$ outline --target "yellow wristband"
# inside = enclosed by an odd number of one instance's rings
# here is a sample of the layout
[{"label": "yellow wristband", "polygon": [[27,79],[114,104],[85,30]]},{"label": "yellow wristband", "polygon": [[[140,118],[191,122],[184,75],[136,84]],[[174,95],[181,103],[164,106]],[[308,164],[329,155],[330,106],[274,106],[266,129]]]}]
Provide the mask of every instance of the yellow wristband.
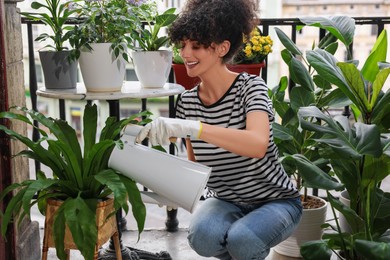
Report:
[{"label": "yellow wristband", "polygon": [[203,124],[199,121],[200,126],[199,129],[198,133],[197,138],[200,139],[200,136],[202,132],[203,128]]}]

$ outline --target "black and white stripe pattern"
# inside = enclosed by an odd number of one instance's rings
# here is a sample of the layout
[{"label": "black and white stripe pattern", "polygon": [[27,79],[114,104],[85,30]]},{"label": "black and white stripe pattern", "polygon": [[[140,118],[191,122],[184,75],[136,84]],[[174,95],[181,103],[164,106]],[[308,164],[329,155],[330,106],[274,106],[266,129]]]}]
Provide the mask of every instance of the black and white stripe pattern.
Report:
[{"label": "black and white stripe pattern", "polygon": [[272,123],[274,119],[272,104],[267,92],[268,89],[262,78],[242,72],[237,78],[225,95],[217,102],[209,106],[203,105],[198,95],[197,87],[183,93],[177,103],[176,118],[196,120],[212,125],[216,125],[228,128],[245,129],[246,125],[246,115],[252,111],[263,111],[268,114],[270,123],[270,141],[267,152],[264,158],[260,159],[240,156],[200,140],[196,139],[191,140],[197,162],[212,167],[212,173],[207,185],[206,197],[217,197],[229,201],[241,203],[251,203],[282,198],[288,198],[300,196],[278,160],[278,150],[273,141],[272,130]]}]

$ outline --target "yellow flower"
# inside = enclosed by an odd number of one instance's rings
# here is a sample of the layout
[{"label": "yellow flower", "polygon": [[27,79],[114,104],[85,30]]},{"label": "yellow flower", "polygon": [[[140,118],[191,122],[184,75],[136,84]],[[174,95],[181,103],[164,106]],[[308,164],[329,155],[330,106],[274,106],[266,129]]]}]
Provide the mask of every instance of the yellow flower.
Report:
[{"label": "yellow flower", "polygon": [[271,54],[272,50],[273,42],[270,36],[262,36],[260,31],[257,27],[249,34],[249,39],[244,36],[243,39],[243,46],[241,50],[234,59],[234,63],[261,63],[270,52]]}]

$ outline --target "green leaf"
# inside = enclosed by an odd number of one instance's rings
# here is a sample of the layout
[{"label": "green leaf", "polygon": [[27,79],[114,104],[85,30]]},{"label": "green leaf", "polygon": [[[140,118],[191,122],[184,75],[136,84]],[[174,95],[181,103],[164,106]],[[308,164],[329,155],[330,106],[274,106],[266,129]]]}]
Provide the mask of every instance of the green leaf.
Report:
[{"label": "green leaf", "polygon": [[316,71],[322,78],[327,79],[331,83],[339,87],[345,94],[353,103],[357,103],[355,96],[350,92],[348,83],[345,78],[342,71],[337,65],[337,60],[329,53],[321,49],[317,49],[313,51],[308,51],[306,56],[309,63]]},{"label": "green leaf", "polygon": [[347,90],[350,92],[348,93],[343,92],[348,96],[354,96],[354,100],[355,100],[354,104],[358,107],[360,111],[367,113],[371,112],[371,108],[368,102],[367,96],[365,92],[366,86],[365,88],[365,83],[359,71],[354,64],[348,63],[340,62],[336,64],[340,68],[349,87]]},{"label": "green leaf", "polygon": [[296,83],[300,85],[309,91],[314,91],[314,84],[312,78],[310,74],[304,65],[299,60],[294,57],[290,60],[289,67],[289,72],[292,80]]},{"label": "green leaf", "polygon": [[27,186],[22,199],[23,204],[23,208],[25,212],[30,212],[31,205],[30,205],[34,195],[36,195],[39,191],[48,189],[50,187],[57,183],[57,180],[49,179],[39,179],[32,182]]},{"label": "green leaf", "polygon": [[86,157],[92,147],[96,142],[97,120],[97,108],[96,103],[92,106],[88,104],[85,107],[83,119],[83,123],[84,129],[83,128],[84,146],[84,157]]},{"label": "green leaf", "polygon": [[361,71],[364,78],[369,81],[372,82],[374,81],[379,71],[379,64],[377,63],[385,61],[387,56],[387,31],[383,30],[377,39],[371,51],[369,56],[365,62]]},{"label": "green leaf", "polygon": [[285,159],[289,159],[295,161],[300,174],[304,180],[304,184],[306,187],[317,188],[327,190],[340,190],[344,189],[344,185],[333,179],[326,173],[313,163],[304,156],[299,154],[295,154],[290,156],[286,156]]},{"label": "green leaf", "polygon": [[329,32],[342,42],[343,42],[348,51],[350,45],[353,41],[355,30],[355,20],[348,16],[332,16],[326,17],[316,16],[314,17],[309,17],[299,18],[302,23],[327,30]]},{"label": "green leaf", "polygon": [[372,96],[369,102],[370,102],[370,107],[373,109],[376,104],[377,99],[380,94],[385,83],[387,79],[390,72],[390,68],[386,68],[382,70],[376,75],[376,77],[374,81],[373,80],[372,91]]},{"label": "green leaf", "polygon": [[[347,118],[340,116],[333,118],[330,117],[321,112],[317,107],[312,106],[310,107],[304,107],[299,109],[298,115],[302,128],[322,134],[327,134],[328,136],[315,140],[327,145],[336,153],[345,158],[359,159],[364,155],[371,155],[378,158],[382,153],[381,145],[380,132],[376,125],[369,125],[360,123],[356,123],[354,128],[351,128]],[[328,124],[319,125],[311,122],[308,118],[312,117],[314,117],[323,121]]]},{"label": "green leaf", "polygon": [[138,239],[139,240],[141,232],[144,230],[144,227],[146,215],[146,208],[141,198],[140,192],[139,189],[134,181],[123,175],[119,175],[119,176],[121,180],[124,184],[126,188],[128,196],[129,201],[132,206],[132,213],[137,223],[138,230],[139,234]]},{"label": "green leaf", "polygon": [[115,209],[119,209],[121,206],[127,213],[128,209],[127,200],[126,192],[127,194],[126,188],[124,184],[119,176],[115,171],[111,169],[107,169],[100,172],[94,176],[97,181],[102,184],[107,186],[113,192],[114,196],[114,201]]},{"label": "green leaf", "polygon": [[301,247],[300,252],[302,256],[305,260],[330,260],[332,255],[332,252],[327,243],[327,241],[321,240],[316,240],[314,241],[309,241],[304,243]]},{"label": "green leaf", "polygon": [[276,27],[275,30],[278,37],[281,42],[285,47],[285,48],[293,54],[302,56],[303,55],[302,53],[293,41],[280,29]]},{"label": "green leaf", "polygon": [[354,233],[358,232],[364,229],[364,220],[353,210],[348,206],[347,206],[342,203],[336,198],[329,193],[327,197],[329,202],[333,208],[334,208],[338,211],[344,216],[352,230],[353,234]]},{"label": "green leaf", "polygon": [[5,237],[9,223],[11,222],[13,215],[19,212],[21,208],[22,202],[22,198],[26,190],[26,188],[22,188],[24,189],[19,190],[10,200],[4,213],[2,216],[1,223],[1,232],[3,237]]},{"label": "green leaf", "polygon": [[309,106],[315,104],[315,98],[313,92],[303,87],[299,86],[294,86],[296,87],[293,87],[290,93],[290,97],[291,107],[295,112],[301,107]]},{"label": "green leaf", "polygon": [[53,238],[55,245],[57,257],[62,260],[66,259],[65,247],[64,246],[65,233],[66,221],[64,211],[65,208],[63,207],[66,202],[66,200],[57,210],[54,216],[53,227],[52,231],[53,233]]},{"label": "green leaf", "polygon": [[384,260],[390,259],[390,245],[389,243],[381,242],[370,241],[358,239],[355,242],[355,247],[357,252],[362,256],[367,259]]},{"label": "green leaf", "polygon": [[86,259],[93,259],[94,255],[95,247],[97,240],[96,212],[97,203],[97,199],[88,199],[86,200],[79,197],[73,199],[67,199],[62,205],[64,212],[64,217],[67,224],[72,234],[73,239],[78,249],[84,257]]}]

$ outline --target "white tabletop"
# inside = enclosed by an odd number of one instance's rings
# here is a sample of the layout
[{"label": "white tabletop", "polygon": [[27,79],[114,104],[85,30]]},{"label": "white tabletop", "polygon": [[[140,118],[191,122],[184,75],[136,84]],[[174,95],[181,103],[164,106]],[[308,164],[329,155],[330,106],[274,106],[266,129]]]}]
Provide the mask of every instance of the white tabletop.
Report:
[{"label": "white tabletop", "polygon": [[78,83],[76,89],[64,89],[56,90],[41,88],[37,91],[37,95],[43,97],[60,99],[77,100],[115,100],[135,98],[139,99],[157,97],[163,97],[181,94],[185,90],[183,86],[173,83],[167,83],[161,88],[142,88],[138,81],[125,81],[122,87],[121,91],[113,92],[87,92],[83,84]]}]

